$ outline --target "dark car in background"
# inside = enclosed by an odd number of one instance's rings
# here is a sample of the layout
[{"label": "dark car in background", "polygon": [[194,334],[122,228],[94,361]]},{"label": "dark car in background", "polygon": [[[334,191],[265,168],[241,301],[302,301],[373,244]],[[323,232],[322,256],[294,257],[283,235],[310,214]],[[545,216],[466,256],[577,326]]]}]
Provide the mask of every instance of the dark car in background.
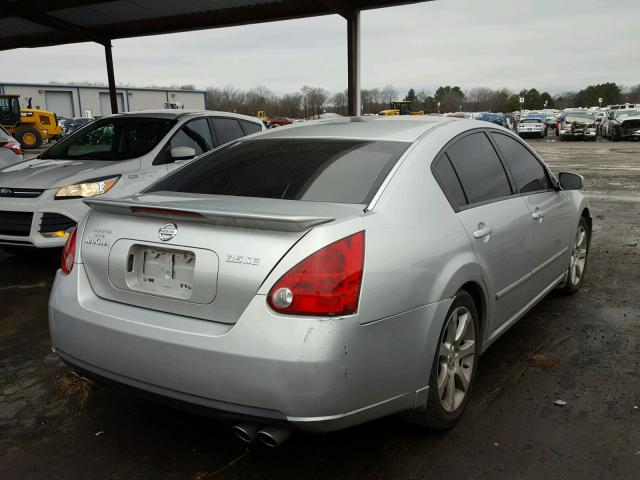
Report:
[{"label": "dark car in background", "polygon": [[82,127],[90,123],[95,120],[93,118],[79,117],[74,118],[66,119],[60,122],[63,131],[63,135],[68,135],[72,133]]},{"label": "dark car in background", "polygon": [[485,121],[499,125],[505,127],[506,123],[505,115],[500,113],[494,113],[484,112],[477,116],[477,120]]},{"label": "dark car in background", "polygon": [[563,141],[569,139],[579,139],[595,141],[597,140],[597,135],[595,118],[594,114],[586,111],[581,112],[568,112],[564,117],[560,126],[560,140]]}]

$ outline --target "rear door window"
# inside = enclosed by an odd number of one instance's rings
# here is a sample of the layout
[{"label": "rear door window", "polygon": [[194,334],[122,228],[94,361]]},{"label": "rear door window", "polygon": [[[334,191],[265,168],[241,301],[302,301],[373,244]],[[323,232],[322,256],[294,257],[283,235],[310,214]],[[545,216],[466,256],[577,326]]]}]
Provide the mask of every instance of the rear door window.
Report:
[{"label": "rear door window", "polygon": [[243,137],[245,134],[238,120],[227,118],[214,118],[212,122],[219,145],[221,145],[237,139]]},{"label": "rear door window", "polygon": [[503,158],[515,181],[517,189],[521,193],[527,193],[551,189],[551,183],[543,166],[533,155],[530,151],[517,141],[503,134],[491,132],[491,134],[502,154]]},{"label": "rear door window", "polygon": [[264,139],[234,143],[208,154],[178,170],[153,186],[149,191],[171,191],[189,193],[342,203],[364,204],[370,201],[399,157],[408,147],[409,143],[361,140],[293,139]]},{"label": "rear door window", "polygon": [[477,132],[463,137],[452,145],[448,150],[447,154],[464,190],[469,204],[486,202],[508,196],[512,194],[508,178],[501,162],[492,144],[483,132]]},{"label": "rear door window", "polygon": [[463,206],[467,204],[467,200],[458,177],[450,162],[449,157],[445,154],[439,160],[434,167],[434,174],[443,191],[454,208]]},{"label": "rear door window", "polygon": [[183,146],[193,148],[196,152],[196,156],[205,153],[213,148],[213,142],[209,125],[206,119],[196,119],[188,122],[179,129],[174,135],[170,141],[170,147],[173,148]]},{"label": "rear door window", "polygon": [[248,135],[262,131],[262,126],[254,122],[252,122],[241,120],[240,122],[244,131],[246,135]]}]

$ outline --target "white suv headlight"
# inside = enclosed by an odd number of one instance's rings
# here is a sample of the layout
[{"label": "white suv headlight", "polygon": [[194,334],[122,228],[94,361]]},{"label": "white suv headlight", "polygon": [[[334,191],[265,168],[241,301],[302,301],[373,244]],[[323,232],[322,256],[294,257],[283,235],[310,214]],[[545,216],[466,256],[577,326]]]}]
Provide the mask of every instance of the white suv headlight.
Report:
[{"label": "white suv headlight", "polygon": [[97,179],[82,183],[74,184],[62,187],[57,190],[55,197],[55,199],[62,199],[83,198],[95,196],[103,194],[109,191],[116,183],[119,180],[120,176],[114,176],[116,177],[103,178]]}]

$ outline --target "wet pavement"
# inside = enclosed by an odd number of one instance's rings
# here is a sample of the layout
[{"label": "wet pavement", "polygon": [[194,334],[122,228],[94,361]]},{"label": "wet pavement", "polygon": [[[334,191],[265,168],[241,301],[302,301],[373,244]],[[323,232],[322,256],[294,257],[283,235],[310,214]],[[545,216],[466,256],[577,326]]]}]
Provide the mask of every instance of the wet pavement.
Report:
[{"label": "wet pavement", "polygon": [[[352,479],[414,478],[639,479],[640,461],[640,142],[561,143],[551,138],[530,141],[556,171],[569,170],[586,175],[594,222],[594,233],[584,289],[572,297],[553,292],[490,348],[482,358],[473,396],[461,424],[447,433],[425,431],[394,416],[340,432],[316,436],[296,434],[278,449],[240,443],[225,424],[162,406],[110,386],[86,389],[50,351],[47,322],[47,299],[58,258],[36,255],[24,260],[0,253],[0,407],[0,479],[62,479],[81,478],[110,479],[228,479],[271,478]],[[557,399],[567,403],[563,406],[553,404]]]}]

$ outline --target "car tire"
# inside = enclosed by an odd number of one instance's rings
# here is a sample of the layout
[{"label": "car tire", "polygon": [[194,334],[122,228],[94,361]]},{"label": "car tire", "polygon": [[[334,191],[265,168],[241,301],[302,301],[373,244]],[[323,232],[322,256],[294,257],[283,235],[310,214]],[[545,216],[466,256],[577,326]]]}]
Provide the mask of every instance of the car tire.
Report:
[{"label": "car tire", "polygon": [[619,129],[614,128],[611,133],[611,140],[615,142],[619,141],[621,138],[620,132]]},{"label": "car tire", "polygon": [[[459,290],[446,316],[438,341],[431,368],[426,406],[406,412],[404,417],[413,423],[435,430],[443,430],[451,428],[456,425],[462,416],[470,397],[477,371],[480,352],[480,328],[478,312],[474,300],[468,292]],[[458,338],[459,329],[463,330]],[[467,322],[461,328],[461,322]],[[468,329],[473,327],[473,333]]]},{"label": "car tire", "polygon": [[31,126],[27,125],[21,125],[16,131],[15,136],[18,141],[23,149],[30,149],[39,148],[42,144],[42,137],[39,131],[35,128]]},{"label": "car tire", "polygon": [[567,294],[574,294],[579,290],[583,283],[588,261],[588,256],[591,237],[591,232],[586,218],[581,216],[573,241],[571,254],[567,276],[565,283],[562,287],[562,291]]},{"label": "car tire", "polygon": [[566,139],[564,135],[560,134],[559,137],[561,138],[559,138],[561,142],[565,141]]}]

